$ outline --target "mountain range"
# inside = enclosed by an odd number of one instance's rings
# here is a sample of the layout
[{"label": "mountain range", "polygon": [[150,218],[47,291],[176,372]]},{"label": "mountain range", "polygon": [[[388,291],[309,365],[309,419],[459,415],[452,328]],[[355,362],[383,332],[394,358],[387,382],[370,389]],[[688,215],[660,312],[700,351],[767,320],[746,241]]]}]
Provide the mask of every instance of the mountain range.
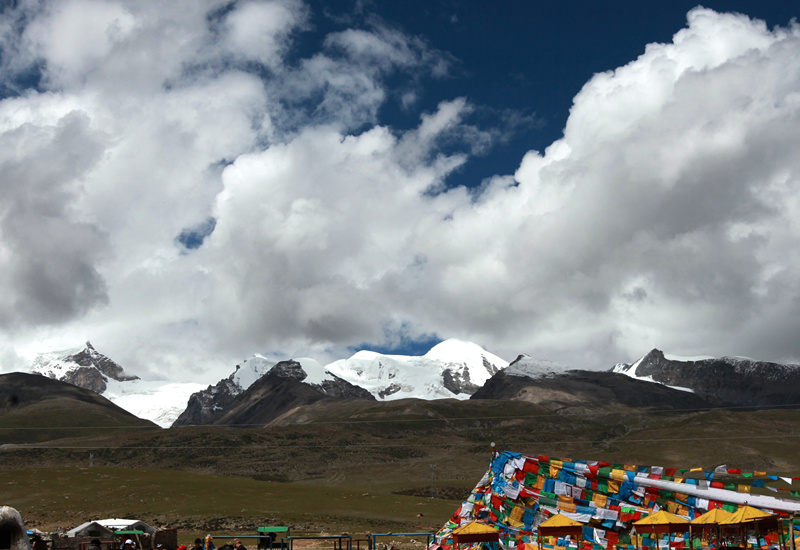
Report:
[{"label": "mountain range", "polygon": [[693,410],[717,407],[794,407],[800,403],[800,367],[737,357],[682,358],[654,349],[635,362],[618,364],[605,371],[588,371],[521,355],[510,364],[473,343],[452,339],[436,345],[423,356],[386,355],[366,350],[324,366],[312,359],[301,358],[277,362],[257,354],[237,364],[232,374],[213,385],[141,380],[87,343],[84,348],[40,355],[32,364],[29,372],[75,385],[99,394],[139,418],[149,420],[162,427],[200,425],[263,425],[278,421],[310,404],[343,400],[377,401],[458,399],[495,399],[525,401],[553,410],[628,407],[644,407],[677,410]]}]

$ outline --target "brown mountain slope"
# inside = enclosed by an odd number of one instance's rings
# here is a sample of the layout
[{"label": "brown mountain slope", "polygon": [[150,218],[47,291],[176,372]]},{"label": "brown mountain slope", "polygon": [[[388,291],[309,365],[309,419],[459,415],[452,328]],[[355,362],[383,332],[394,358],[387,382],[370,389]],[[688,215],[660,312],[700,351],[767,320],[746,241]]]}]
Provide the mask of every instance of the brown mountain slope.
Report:
[{"label": "brown mountain slope", "polygon": [[16,444],[47,441],[67,436],[88,435],[100,430],[129,429],[159,429],[152,422],[141,419],[124,410],[95,392],[42,376],[23,373],[0,374],[0,444]]},{"label": "brown mountain slope", "polygon": [[524,401],[544,406],[550,409],[570,408],[597,409],[607,409],[616,407],[649,408],[673,410],[689,410],[706,409],[712,406],[708,401],[691,392],[677,390],[660,384],[634,379],[626,375],[605,371],[590,371],[572,370],[564,373],[539,377],[520,376],[501,371],[493,377],[471,397],[472,400],[489,399],[510,399]]}]

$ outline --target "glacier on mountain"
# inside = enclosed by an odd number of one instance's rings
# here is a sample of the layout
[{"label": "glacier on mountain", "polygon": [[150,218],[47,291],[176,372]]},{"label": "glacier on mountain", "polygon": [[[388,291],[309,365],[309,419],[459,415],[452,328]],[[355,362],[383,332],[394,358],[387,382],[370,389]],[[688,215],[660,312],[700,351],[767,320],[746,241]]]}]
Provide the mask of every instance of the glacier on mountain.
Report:
[{"label": "glacier on mountain", "polygon": [[522,354],[503,371],[508,375],[524,377],[535,379],[540,378],[547,378],[566,373],[575,369],[548,360],[536,359],[528,355]]},{"label": "glacier on mountain", "polygon": [[124,368],[94,348],[89,341],[84,347],[56,352],[41,353],[35,358],[30,368],[30,372],[75,385],[96,392],[123,409],[140,418],[149,420],[164,428],[169,427],[185,408],[191,395],[205,386],[197,383],[169,383],[162,381],[143,381],[137,376],[126,373]]},{"label": "glacier on mountain", "polygon": [[370,351],[359,351],[350,358],[336,361],[327,365],[325,370],[353,384],[364,388],[379,400],[394,400],[406,398],[414,398],[430,400],[446,398],[467,399],[493,375],[508,366],[508,362],[488,352],[476,344],[456,339],[448,339],[435,346],[423,356],[386,355]]},{"label": "glacier on mountain", "polygon": [[[618,363],[612,368],[612,372],[622,374],[634,379],[660,384],[680,391],[695,393],[692,388],[685,387],[667,384],[656,380],[652,374],[648,375],[637,375],[637,368],[650,356],[652,352],[648,353],[633,363]],[[700,361],[713,358],[704,356],[696,357],[687,357],[665,354],[662,353],[662,357],[669,361],[681,363]]]}]

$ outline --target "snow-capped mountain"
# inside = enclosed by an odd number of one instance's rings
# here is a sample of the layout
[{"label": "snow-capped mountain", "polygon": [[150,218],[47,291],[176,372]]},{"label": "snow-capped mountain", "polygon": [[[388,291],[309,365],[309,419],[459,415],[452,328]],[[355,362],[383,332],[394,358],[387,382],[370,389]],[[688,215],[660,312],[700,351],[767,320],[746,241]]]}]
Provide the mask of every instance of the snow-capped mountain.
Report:
[{"label": "snow-capped mountain", "polygon": [[185,408],[176,419],[175,425],[197,425],[206,423],[221,411],[227,408],[234,399],[272,369],[277,363],[255,353],[252,358],[246,359],[236,366],[233,373],[228,377],[221,380],[216,385],[200,389],[191,395]]},{"label": "snow-capped mountain", "polygon": [[645,381],[610,371],[589,371],[572,368],[549,361],[537,359],[522,354],[505,369],[499,372],[470,397],[474,400],[487,399],[509,401],[522,401],[535,404],[551,410],[562,412],[574,410],[618,410],[625,408],[655,407],[661,409],[701,409],[711,406],[707,401],[690,392],[681,392],[666,386]]},{"label": "snow-capped mountain", "polygon": [[507,375],[511,375],[521,377],[535,378],[552,377],[571,371],[575,369],[548,360],[536,359],[526,354],[517,357],[504,371]]},{"label": "snow-capped mountain", "polygon": [[393,400],[405,398],[434,399],[450,398],[467,399],[498,371],[508,367],[508,362],[488,352],[476,344],[455,339],[449,339],[435,346],[423,356],[385,355],[369,351],[359,351],[350,358],[333,362],[325,367],[326,371],[367,390],[379,400]]},{"label": "snow-capped mountain", "polygon": [[[242,362],[229,377],[192,395],[185,410],[174,423],[174,427],[223,423],[250,423],[270,420],[295,406],[327,398],[350,398],[375,399],[367,391],[331,374],[318,361],[308,358],[302,358],[275,363],[259,355]],[[294,385],[284,383],[288,379],[295,381]]]},{"label": "snow-capped mountain", "polygon": [[732,405],[756,406],[800,403],[800,366],[775,363],[740,357],[683,357],[666,354],[656,348],[635,362],[617,364],[611,371],[637,379],[660,384],[685,391],[691,391],[714,403]]},{"label": "snow-capped mountain", "polygon": [[127,411],[139,417],[152,421],[162,427],[170,427],[185,408],[189,398],[193,393],[201,389],[204,385],[193,383],[167,383],[163,381],[143,381],[137,376],[126,373],[124,368],[94,348],[88,341],[84,348],[39,354],[34,360],[29,372],[68,383],[96,392]]},{"label": "snow-capped mountain", "polygon": [[135,380],[139,377],[126,374],[121,366],[96,350],[88,341],[84,347],[58,352],[44,353],[37,356],[31,367],[31,372],[69,383],[102,394],[107,388],[107,384],[109,379],[121,382]]}]

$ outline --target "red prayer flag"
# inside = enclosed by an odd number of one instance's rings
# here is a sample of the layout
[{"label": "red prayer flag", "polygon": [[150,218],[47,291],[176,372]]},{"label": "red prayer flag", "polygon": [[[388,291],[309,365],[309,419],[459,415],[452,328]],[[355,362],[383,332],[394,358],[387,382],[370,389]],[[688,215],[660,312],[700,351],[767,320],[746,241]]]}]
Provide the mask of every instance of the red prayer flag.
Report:
[{"label": "red prayer flag", "polygon": [[539,464],[532,460],[526,460],[523,465],[523,471],[529,473],[538,474],[539,468]]}]

